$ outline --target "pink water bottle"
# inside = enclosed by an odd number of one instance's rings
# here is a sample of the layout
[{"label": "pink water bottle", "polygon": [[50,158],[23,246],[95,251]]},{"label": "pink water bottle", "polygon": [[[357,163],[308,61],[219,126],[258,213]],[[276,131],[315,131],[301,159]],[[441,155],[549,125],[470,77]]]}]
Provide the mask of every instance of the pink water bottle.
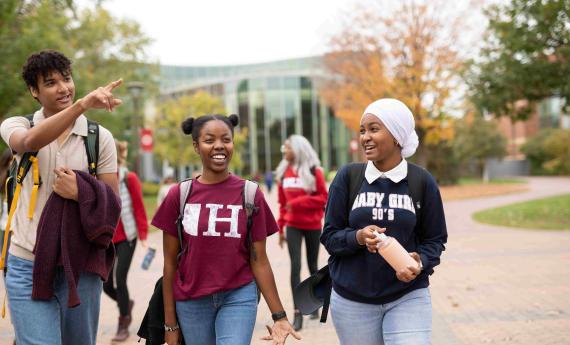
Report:
[{"label": "pink water bottle", "polygon": [[378,247],[378,252],[390,265],[393,269],[397,272],[410,266],[415,267],[419,265],[409,254],[405,249],[395,238],[387,236],[382,233],[375,232],[375,234],[380,240]]}]

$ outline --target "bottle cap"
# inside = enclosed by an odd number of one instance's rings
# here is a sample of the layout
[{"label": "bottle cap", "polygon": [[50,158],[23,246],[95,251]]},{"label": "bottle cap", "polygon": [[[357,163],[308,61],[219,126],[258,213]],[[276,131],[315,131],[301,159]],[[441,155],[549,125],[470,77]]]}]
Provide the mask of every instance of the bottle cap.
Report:
[{"label": "bottle cap", "polygon": [[387,239],[388,235],[387,237],[384,233],[374,232],[375,236],[381,240],[383,240]]}]

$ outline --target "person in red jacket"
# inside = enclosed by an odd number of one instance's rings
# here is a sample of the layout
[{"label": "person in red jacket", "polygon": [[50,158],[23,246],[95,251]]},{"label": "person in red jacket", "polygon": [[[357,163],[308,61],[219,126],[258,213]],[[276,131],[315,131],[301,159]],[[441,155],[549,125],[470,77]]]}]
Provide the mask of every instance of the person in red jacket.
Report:
[{"label": "person in red jacket", "polygon": [[[282,148],[283,158],[276,170],[276,181],[278,181],[278,199],[280,210],[278,223],[280,231],[279,243],[281,247],[287,242],[291,263],[291,274],[290,278],[292,291],[300,282],[301,256],[301,245],[304,237],[306,246],[307,262],[310,273],[314,275],[318,270],[318,256],[324,209],[328,195],[323,171],[317,154],[307,139],[300,135],[291,135],[285,142]],[[300,330],[304,319],[295,305],[294,321],[293,325],[295,330]],[[310,318],[319,318],[317,310]],[[284,231],[286,226],[286,238]]]},{"label": "person in red jacket", "polygon": [[131,312],[135,301],[130,300],[127,284],[127,277],[138,238],[144,249],[148,247],[146,240],[148,231],[148,222],[143,202],[141,183],[137,175],[126,168],[127,152],[127,142],[116,141],[118,166],[119,166],[119,189],[121,201],[121,217],[114,235],[113,240],[116,250],[116,258],[113,269],[109,278],[103,287],[105,293],[111,298],[117,302],[120,313],[117,332],[111,341],[116,342],[125,341],[129,336],[128,328],[132,320]]}]

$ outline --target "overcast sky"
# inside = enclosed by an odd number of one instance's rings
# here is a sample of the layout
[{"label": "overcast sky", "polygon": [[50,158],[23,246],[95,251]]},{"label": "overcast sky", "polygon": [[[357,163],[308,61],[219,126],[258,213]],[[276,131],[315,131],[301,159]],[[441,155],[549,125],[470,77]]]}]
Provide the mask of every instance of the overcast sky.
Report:
[{"label": "overcast sky", "polygon": [[319,54],[324,51],[328,34],[338,29],[344,13],[353,8],[358,0],[178,0],[108,0],[103,4],[114,16],[131,18],[140,23],[145,33],[155,41],[148,53],[151,57],[163,64],[194,65],[210,65],[239,64],[261,62]]}]

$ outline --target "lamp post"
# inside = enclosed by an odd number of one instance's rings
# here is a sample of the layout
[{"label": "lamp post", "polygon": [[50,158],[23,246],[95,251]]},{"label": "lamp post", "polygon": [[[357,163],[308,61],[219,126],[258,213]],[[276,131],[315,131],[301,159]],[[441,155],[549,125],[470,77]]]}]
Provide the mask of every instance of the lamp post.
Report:
[{"label": "lamp post", "polygon": [[134,81],[127,84],[127,88],[132,97],[134,108],[134,113],[131,118],[131,146],[130,150],[134,156],[134,170],[136,174],[140,177],[140,154],[141,156],[140,147],[140,137],[139,139],[140,131],[140,127],[142,124],[142,117],[140,113],[140,97],[144,88],[144,83]]}]

